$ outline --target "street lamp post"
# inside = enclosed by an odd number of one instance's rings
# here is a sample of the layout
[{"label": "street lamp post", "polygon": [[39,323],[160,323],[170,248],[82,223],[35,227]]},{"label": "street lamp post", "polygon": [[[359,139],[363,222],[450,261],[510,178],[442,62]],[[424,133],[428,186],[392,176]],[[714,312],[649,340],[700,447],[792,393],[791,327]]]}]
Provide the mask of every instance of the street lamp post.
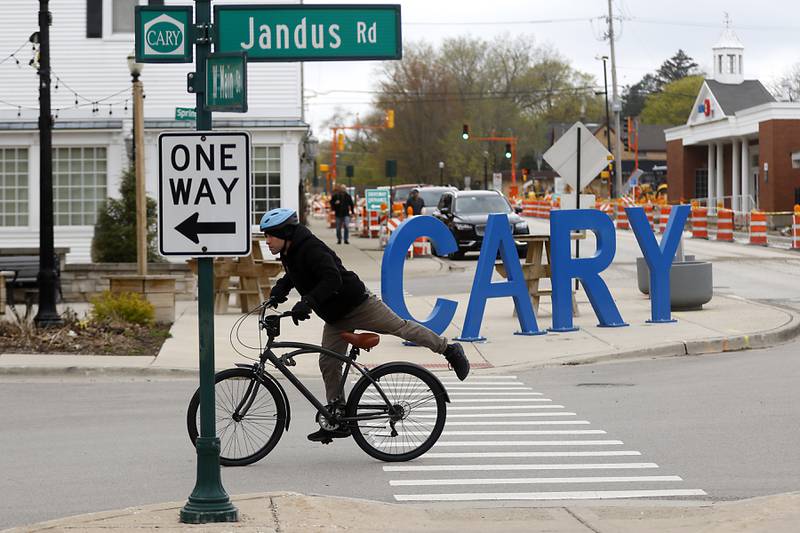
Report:
[{"label": "street lamp post", "polygon": [[[606,129],[607,150],[611,153],[610,127],[610,121],[608,97],[607,67],[606,69],[608,57],[604,55],[598,58],[603,61],[604,77],[604,92],[603,92],[605,100]],[[611,190],[608,196],[613,198],[613,194]],[[613,180],[609,178],[609,183],[612,184]],[[615,165],[619,163],[616,161]]]},{"label": "street lamp post", "polygon": [[140,75],[144,65],[135,61],[135,55],[131,54],[127,58],[128,65],[132,80],[133,104],[133,143],[136,191],[136,224],[137,258],[137,273],[141,276],[147,275],[147,239],[146,200],[144,167],[144,146],[143,91]]},{"label": "street lamp post", "polygon": [[443,161],[439,161],[438,164],[438,165],[440,172],[440,186],[443,186],[443,171],[445,164]]}]

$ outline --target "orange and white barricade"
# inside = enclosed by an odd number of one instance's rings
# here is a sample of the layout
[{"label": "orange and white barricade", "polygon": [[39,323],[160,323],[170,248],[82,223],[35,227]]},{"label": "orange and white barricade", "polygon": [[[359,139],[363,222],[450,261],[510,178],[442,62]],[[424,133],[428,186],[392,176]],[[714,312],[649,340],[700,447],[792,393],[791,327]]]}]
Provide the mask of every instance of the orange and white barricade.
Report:
[{"label": "orange and white barricade", "polygon": [[753,210],[750,215],[749,234],[749,244],[767,246],[767,220],[766,213]]},{"label": "orange and white barricade", "polygon": [[734,242],[733,229],[733,211],[725,208],[719,208],[717,214],[717,231],[716,240],[719,241]]},{"label": "orange and white barricade", "polygon": [[522,215],[526,217],[534,217],[536,212],[535,208],[537,200],[525,199],[523,202],[523,208]]},{"label": "orange and white barricade", "polygon": [[652,232],[655,228],[654,223],[654,207],[651,203],[644,204],[644,208],[647,220],[651,230]]},{"label": "orange and white barricade", "polygon": [[545,204],[544,209],[544,218],[550,219],[550,215],[552,210],[560,210],[560,197],[550,201]]},{"label": "orange and white barricade", "polygon": [[423,236],[416,239],[412,245],[413,256],[423,256],[431,254],[431,244],[428,238]]},{"label": "orange and white barricade", "polygon": [[627,214],[625,211],[625,206],[623,202],[618,202],[616,206],[617,213],[616,220],[616,229],[629,230],[630,228],[628,219]]},{"label": "orange and white barricade", "polygon": [[319,198],[312,200],[312,217],[315,218],[320,219],[325,217],[325,206],[322,200],[321,201]]},{"label": "orange and white barricade", "polygon": [[670,216],[671,210],[671,205],[661,205],[660,208],[659,213],[658,232],[661,234],[665,233],[667,224]]},{"label": "orange and white barricade", "polygon": [[691,209],[691,216],[692,238],[704,239],[708,239],[708,209],[705,207],[693,206]]},{"label": "orange and white barricade", "polygon": [[380,211],[374,210],[369,210],[367,218],[368,231],[368,235],[371,239],[379,236],[380,228],[380,224],[381,220]]},{"label": "orange and white barricade", "polygon": [[792,218],[792,249],[796,250],[800,250],[800,205],[795,205]]}]

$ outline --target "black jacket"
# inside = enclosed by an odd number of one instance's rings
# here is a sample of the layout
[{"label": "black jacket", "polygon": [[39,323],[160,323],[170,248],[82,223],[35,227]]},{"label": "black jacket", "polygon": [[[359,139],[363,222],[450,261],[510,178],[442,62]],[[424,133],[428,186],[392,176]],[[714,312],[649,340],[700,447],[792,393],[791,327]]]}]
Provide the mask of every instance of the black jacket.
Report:
[{"label": "black jacket", "polygon": [[418,194],[417,197],[409,196],[406,202],[405,207],[406,211],[410,206],[412,209],[412,215],[420,215],[424,206],[424,200]]},{"label": "black jacket", "polygon": [[348,216],[352,213],[354,214],[354,204],[350,195],[345,192],[337,192],[331,197],[330,203],[336,217],[341,218]]},{"label": "black jacket", "polygon": [[287,252],[279,256],[286,273],[273,287],[270,295],[285,299],[292,288],[296,288],[305,302],[326,322],[335,322],[339,320],[367,299],[368,295],[364,284],[354,272],[346,270],[335,252],[314,235],[304,226],[300,225],[296,229]]}]

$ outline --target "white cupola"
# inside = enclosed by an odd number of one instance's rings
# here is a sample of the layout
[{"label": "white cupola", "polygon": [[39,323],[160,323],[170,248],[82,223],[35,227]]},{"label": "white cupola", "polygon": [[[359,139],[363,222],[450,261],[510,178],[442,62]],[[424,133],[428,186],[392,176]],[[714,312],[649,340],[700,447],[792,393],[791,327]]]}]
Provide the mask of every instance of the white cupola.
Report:
[{"label": "white cupola", "polygon": [[717,43],[712,47],[713,55],[713,75],[712,79],[724,84],[740,84],[744,81],[743,66],[743,53],[744,47],[742,43],[730,27],[730,19],[726,13],[724,22],[725,27]]}]

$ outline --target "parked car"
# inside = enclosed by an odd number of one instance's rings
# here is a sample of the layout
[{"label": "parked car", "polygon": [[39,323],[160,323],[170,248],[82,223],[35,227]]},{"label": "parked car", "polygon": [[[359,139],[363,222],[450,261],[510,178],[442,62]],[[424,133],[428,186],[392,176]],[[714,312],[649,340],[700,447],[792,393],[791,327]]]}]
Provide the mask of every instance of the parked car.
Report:
[{"label": "parked car", "polygon": [[[462,258],[466,252],[480,250],[489,214],[500,213],[507,215],[513,235],[525,235],[529,234],[528,224],[519,216],[506,198],[499,191],[448,191],[443,193],[433,215],[447,225],[454,237],[458,245],[458,250],[448,256],[452,258]],[[516,240],[517,252],[522,258],[526,251],[527,245]]]},{"label": "parked car", "polygon": [[419,188],[419,194],[425,203],[422,210],[422,215],[433,215],[436,210],[442,195],[446,192],[454,192],[459,190],[457,188],[450,186],[427,186]]}]

